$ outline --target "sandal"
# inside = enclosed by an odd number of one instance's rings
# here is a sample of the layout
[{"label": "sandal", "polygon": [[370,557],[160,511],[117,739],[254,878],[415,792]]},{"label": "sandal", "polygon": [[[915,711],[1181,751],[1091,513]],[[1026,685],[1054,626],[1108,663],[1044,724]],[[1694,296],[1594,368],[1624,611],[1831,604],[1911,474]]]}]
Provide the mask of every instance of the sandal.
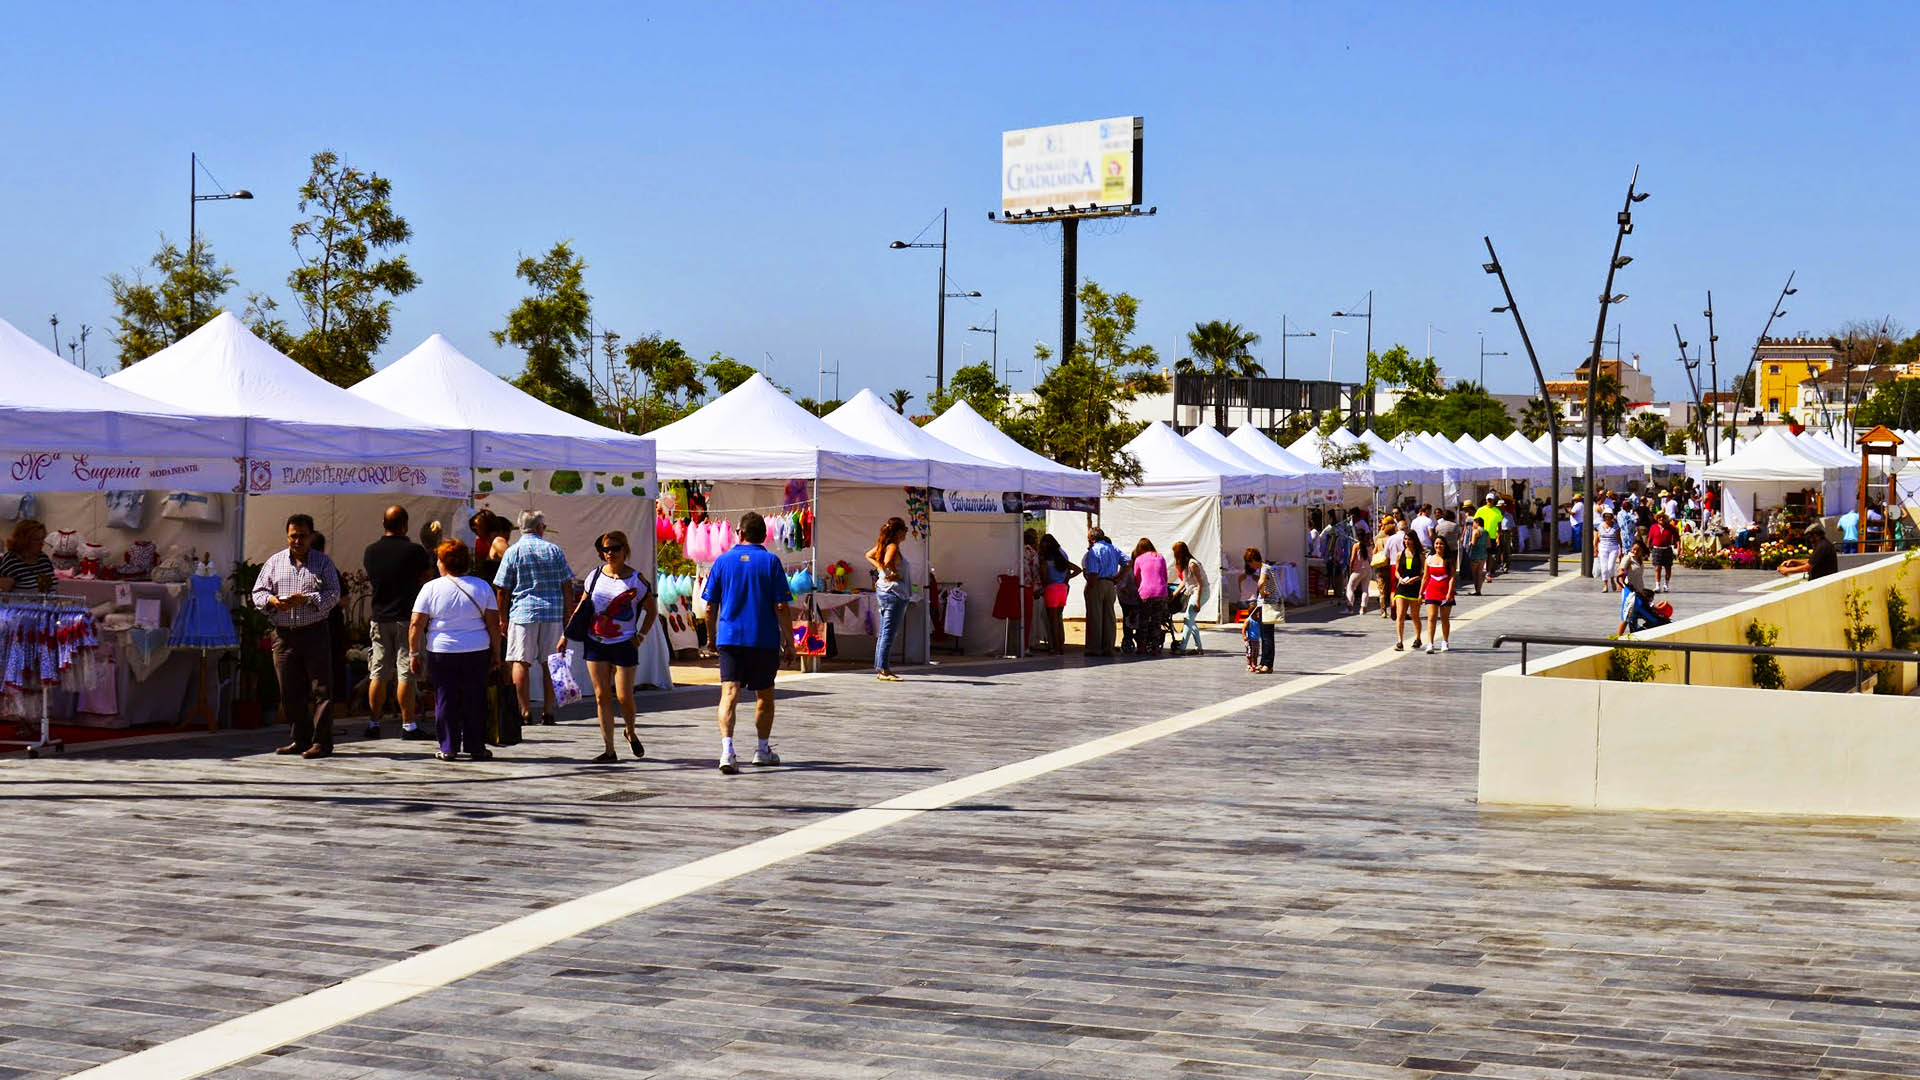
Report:
[{"label": "sandal", "polygon": [[639,760],[644,758],[644,746],[635,733],[628,731],[627,737],[632,754],[635,759]]},{"label": "sandal", "polygon": [[434,758],[439,761],[446,762],[452,762],[456,760],[455,755],[443,752],[437,751],[434,754]]}]

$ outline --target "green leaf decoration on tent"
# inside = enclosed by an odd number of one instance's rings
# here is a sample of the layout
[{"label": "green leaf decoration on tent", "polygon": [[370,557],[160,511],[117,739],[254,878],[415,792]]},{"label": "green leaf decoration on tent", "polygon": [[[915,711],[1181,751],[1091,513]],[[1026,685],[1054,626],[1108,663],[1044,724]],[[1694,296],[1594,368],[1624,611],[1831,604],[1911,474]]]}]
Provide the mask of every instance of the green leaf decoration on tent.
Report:
[{"label": "green leaf decoration on tent", "polygon": [[585,486],[584,479],[578,471],[572,470],[555,470],[551,476],[549,483],[550,490],[556,494],[574,494],[580,492]]}]

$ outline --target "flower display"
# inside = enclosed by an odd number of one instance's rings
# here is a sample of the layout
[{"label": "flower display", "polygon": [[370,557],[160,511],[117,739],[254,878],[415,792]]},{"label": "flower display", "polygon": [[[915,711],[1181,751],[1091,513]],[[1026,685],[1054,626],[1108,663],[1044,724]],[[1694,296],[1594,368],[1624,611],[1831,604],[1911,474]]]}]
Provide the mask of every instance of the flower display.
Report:
[{"label": "flower display", "polygon": [[1809,546],[1797,540],[1783,540],[1761,544],[1758,554],[1758,565],[1764,569],[1775,569],[1785,562],[1796,559],[1810,559],[1811,553]]}]

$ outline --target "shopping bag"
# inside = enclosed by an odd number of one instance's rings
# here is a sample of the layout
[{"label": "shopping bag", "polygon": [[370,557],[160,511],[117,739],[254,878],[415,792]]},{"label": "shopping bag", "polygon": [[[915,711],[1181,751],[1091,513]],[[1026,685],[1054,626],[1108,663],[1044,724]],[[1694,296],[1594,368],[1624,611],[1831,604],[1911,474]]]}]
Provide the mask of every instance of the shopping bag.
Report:
[{"label": "shopping bag", "polygon": [[811,620],[793,627],[796,653],[801,656],[825,656],[827,649],[827,626],[824,620]]},{"label": "shopping bag", "polygon": [[581,700],[582,693],[575,679],[571,666],[569,651],[564,650],[548,656],[548,666],[551,676],[556,699],[548,706],[555,710]]},{"label": "shopping bag", "polygon": [[488,744],[502,747],[515,745],[522,741],[522,724],[517,699],[512,686],[497,678],[492,678],[487,689],[487,707],[486,734]]}]

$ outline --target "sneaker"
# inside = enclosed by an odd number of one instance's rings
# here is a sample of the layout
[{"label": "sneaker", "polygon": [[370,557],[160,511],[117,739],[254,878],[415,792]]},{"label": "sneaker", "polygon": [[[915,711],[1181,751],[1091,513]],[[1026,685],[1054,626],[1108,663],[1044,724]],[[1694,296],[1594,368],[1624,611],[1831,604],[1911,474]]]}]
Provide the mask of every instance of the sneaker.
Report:
[{"label": "sneaker", "polygon": [[1438,651],[1443,653],[1449,651],[1450,646],[1448,640],[1443,640],[1438,643]]},{"label": "sneaker", "polygon": [[378,739],[382,737],[381,726],[377,723],[369,723],[366,728],[363,736],[368,739]]},{"label": "sneaker", "polygon": [[739,771],[736,755],[730,751],[721,756],[718,766],[720,772],[724,775],[736,775]]},{"label": "sneaker", "polygon": [[430,737],[426,730],[420,727],[416,726],[409,728],[402,727],[401,732],[401,740],[412,741],[426,740]]},{"label": "sneaker", "polygon": [[1433,654],[1438,651],[1435,644],[1430,643],[1425,646],[1424,651],[1428,654]]},{"label": "sneaker", "polygon": [[756,766],[775,766],[780,764],[781,760],[777,753],[769,746],[766,750],[757,749],[754,755],[752,763]]}]

